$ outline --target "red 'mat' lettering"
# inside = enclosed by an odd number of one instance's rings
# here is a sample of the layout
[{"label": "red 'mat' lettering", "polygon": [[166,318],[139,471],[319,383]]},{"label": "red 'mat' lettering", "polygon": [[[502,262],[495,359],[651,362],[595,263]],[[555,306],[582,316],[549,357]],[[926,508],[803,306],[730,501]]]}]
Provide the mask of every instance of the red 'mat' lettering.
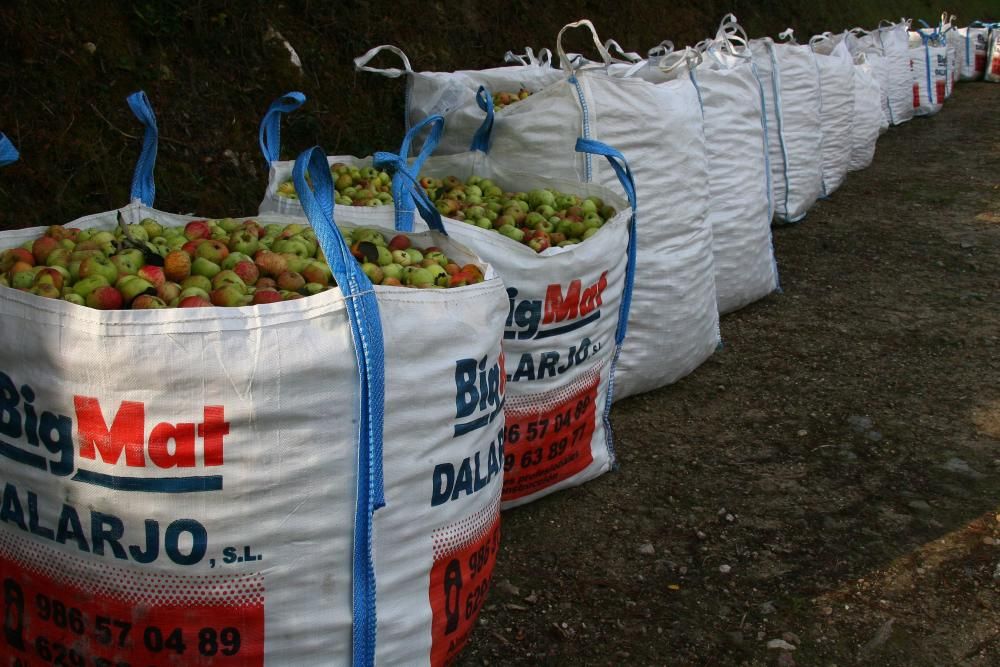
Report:
[{"label": "red 'mat' lettering", "polygon": [[203,423],[198,424],[198,435],[204,439],[204,466],[223,466],[223,437],[230,433],[230,424],[225,421],[224,406],[205,406]]},{"label": "red 'mat' lettering", "polygon": [[143,402],[122,401],[109,430],[104,418],[98,399],[93,397],[74,396],[80,454],[82,458],[96,460],[98,452],[102,461],[109,464],[117,464],[124,449],[126,466],[145,467],[144,442],[145,416]]},{"label": "red 'mat' lettering", "polygon": [[578,314],[581,286],[580,279],[574,279],[569,285],[564,298],[559,284],[552,284],[547,287],[544,310],[543,323],[547,324],[554,321],[558,322],[570,318],[575,318]]},{"label": "red 'mat' lettering", "polygon": [[[192,467],[196,466],[195,443],[195,423],[179,423],[175,425],[164,422],[154,426],[149,439],[149,452],[150,458],[155,465],[160,468],[183,467]],[[173,453],[169,449],[169,440],[174,440],[175,445]]]}]

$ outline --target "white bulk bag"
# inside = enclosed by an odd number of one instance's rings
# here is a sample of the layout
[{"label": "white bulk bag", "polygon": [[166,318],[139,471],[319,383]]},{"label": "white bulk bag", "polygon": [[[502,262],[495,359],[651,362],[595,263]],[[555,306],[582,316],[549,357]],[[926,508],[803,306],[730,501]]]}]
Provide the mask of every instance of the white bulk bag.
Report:
[{"label": "white bulk bag", "polygon": [[[496,269],[506,286],[509,306],[504,337],[506,392],[505,470],[502,503],[504,509],[525,504],[556,491],[584,483],[610,470],[616,464],[608,415],[616,379],[615,365],[625,337],[635,264],[635,221],[630,202],[602,186],[539,176],[524,169],[530,162],[501,164],[482,151],[429,158],[420,171],[420,177],[457,177],[464,182],[474,175],[489,179],[506,191],[528,191],[551,188],[567,194],[599,197],[618,211],[595,235],[576,245],[549,248],[541,253],[496,232],[445,217],[443,222],[450,238],[469,247]],[[580,140],[580,148],[589,153],[604,154],[620,164],[623,188],[632,196],[635,190],[623,156],[597,142]],[[377,153],[377,165],[394,164],[399,174],[399,156]]]},{"label": "white bulk bag", "polygon": [[[34,662],[37,650],[65,651],[73,661],[234,665],[446,664],[465,641],[487,590],[497,548],[503,413],[501,335],[506,308],[502,283],[487,266],[485,283],[442,291],[371,287],[330,222],[329,179],[313,178],[324,206],[312,202],[311,217],[340,287],[295,301],[238,308],[99,311],[0,287],[0,337],[17,343],[0,356],[4,500],[0,529],[0,561],[4,575],[8,654]],[[137,202],[120,210],[127,222],[150,216],[172,225],[193,219],[155,211]],[[66,624],[42,623],[38,603],[68,610]],[[78,219],[77,227],[111,228],[118,211]],[[5,248],[39,236],[43,228],[0,233]],[[474,257],[453,243],[447,252]],[[459,433],[485,417],[484,427]],[[310,167],[323,160],[314,149]]]},{"label": "white bulk bag", "polygon": [[[562,71],[550,66],[551,54],[546,48],[539,59],[530,55],[519,59],[510,53],[509,58],[523,64],[478,70],[447,72],[414,71],[408,58],[402,50],[395,46],[381,45],[354,59],[356,70],[375,73],[392,78],[406,76],[406,98],[405,119],[407,130],[431,115],[443,115],[448,121],[436,154],[462,153],[468,151],[473,135],[482,122],[482,115],[476,102],[476,92],[481,85],[491,92],[517,92],[521,87],[534,93],[565,78]],[[369,63],[383,51],[391,52],[401,59],[404,69],[371,67]],[[496,111],[501,119],[513,107],[519,106],[521,101]]]},{"label": "white bulk bag", "polygon": [[642,78],[653,83],[663,83],[679,79],[689,79],[695,83],[702,105],[708,162],[709,198],[707,218],[711,224],[717,300],[720,314],[736,311],[778,289],[778,278],[771,239],[772,198],[767,140],[761,85],[755,73],[745,33],[731,13],[723,20],[715,39],[700,43],[698,47],[674,54],[668,41],[651,50],[649,59],[619,75]]},{"label": "white bulk bag", "polygon": [[910,20],[902,20],[894,24],[883,20],[876,34],[882,54],[888,61],[889,81],[888,94],[890,123],[896,126],[914,117],[913,93],[913,78],[910,60],[908,29]]},{"label": "white bulk bag", "polygon": [[1000,82],[1000,23],[993,23],[991,29],[987,47],[984,74],[984,80],[991,82]]},{"label": "white bulk bag", "polygon": [[[612,60],[595,33],[594,43],[605,62],[599,67],[571,68],[560,46],[561,61],[566,70],[559,81],[496,113],[490,155],[503,162],[516,160],[546,174],[619,188],[617,175],[605,162],[573,150],[578,136],[595,139],[619,149],[633,166],[639,205],[651,214],[640,216],[635,286],[628,324],[628,335],[617,366],[615,399],[669,384],[691,372],[715,351],[719,339],[710,224],[706,220],[708,193],[702,118],[696,90],[690,79],[654,85],[640,79],[611,77],[602,68]],[[582,25],[595,32],[588,20],[565,26],[561,32]]]},{"label": "white bulk bag", "polygon": [[[873,159],[879,134],[887,128],[888,124],[882,112],[880,87],[875,77],[873,68],[867,61],[868,56],[861,54],[858,58],[862,61],[854,66],[854,116],[852,126],[852,141],[848,169],[854,172],[868,167]],[[880,58],[873,55],[872,58]]]},{"label": "white bulk bag", "polygon": [[986,67],[986,60],[987,46],[990,30],[988,26],[980,21],[974,21],[964,28],[957,28],[954,32],[958,40],[958,47],[960,67],[960,80],[965,81],[977,80],[983,77]]},{"label": "white bulk bag", "polygon": [[933,115],[940,111],[944,102],[947,83],[947,50],[939,33],[919,30],[910,34],[911,43],[916,39],[920,46],[910,47],[913,81],[913,101],[914,113],[919,116]]},{"label": "white bulk bag", "polygon": [[855,28],[845,33],[845,42],[850,50],[856,64],[864,62],[871,68],[871,74],[879,85],[883,120],[883,132],[890,124],[889,90],[891,86],[890,63],[879,42],[879,33],[866,31],[860,28]]},{"label": "white bulk bag", "polygon": [[778,289],[778,274],[773,249],[770,224],[773,213],[771,177],[768,149],[769,138],[765,115],[763,90],[756,73],[746,36],[733,15],[726,15],[714,40],[702,44],[702,61],[691,71],[703,105],[708,164],[709,194],[708,219],[712,226],[717,298],[720,313],[732,312],[760,299]]},{"label": "white bulk bag", "polygon": [[839,188],[847,174],[852,148],[852,125],[854,114],[854,64],[846,44],[841,40],[835,40],[831,34],[813,36],[809,43],[814,52],[820,84],[820,102],[822,129],[822,157],[823,195],[828,196]]},{"label": "white bulk bag", "polygon": [[815,57],[808,46],[795,44],[776,44],[769,38],[750,40],[751,49],[765,95],[775,215],[777,219],[786,222],[799,222],[822,193],[822,136],[820,106],[820,90]]}]

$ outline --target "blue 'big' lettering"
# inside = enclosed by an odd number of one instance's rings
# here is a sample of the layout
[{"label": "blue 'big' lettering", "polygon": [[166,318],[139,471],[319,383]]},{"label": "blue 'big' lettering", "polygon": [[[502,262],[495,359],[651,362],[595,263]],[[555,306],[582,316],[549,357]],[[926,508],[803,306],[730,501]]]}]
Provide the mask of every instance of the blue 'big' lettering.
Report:
[{"label": "blue 'big' lettering", "polygon": [[479,360],[471,359],[461,359],[456,362],[455,373],[456,395],[456,419],[460,421],[454,425],[454,438],[487,426],[502,412],[505,379],[502,367],[502,357],[490,367],[486,368],[487,356]]}]

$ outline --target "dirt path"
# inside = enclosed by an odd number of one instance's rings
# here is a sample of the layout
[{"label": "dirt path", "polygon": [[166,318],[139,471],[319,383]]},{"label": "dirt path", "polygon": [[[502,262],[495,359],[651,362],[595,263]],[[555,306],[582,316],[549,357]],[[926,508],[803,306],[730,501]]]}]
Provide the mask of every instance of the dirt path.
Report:
[{"label": "dirt path", "polygon": [[[462,665],[783,665],[977,666],[1000,665],[1000,114],[1000,85],[961,84],[940,115],[892,129],[880,140],[874,165],[851,176],[830,201],[818,203],[803,224],[774,230],[783,292],[722,319],[725,348],[677,385],[621,402],[612,411],[621,471],[505,515],[504,542],[491,595]],[[767,649],[768,641],[783,638],[797,650]]]}]

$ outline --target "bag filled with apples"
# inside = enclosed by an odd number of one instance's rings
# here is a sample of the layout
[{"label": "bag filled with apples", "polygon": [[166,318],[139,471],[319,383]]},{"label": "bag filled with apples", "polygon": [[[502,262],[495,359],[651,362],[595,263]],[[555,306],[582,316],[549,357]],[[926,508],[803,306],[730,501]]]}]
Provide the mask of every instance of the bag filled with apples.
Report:
[{"label": "bag filled with apples", "polygon": [[[392,229],[400,202],[394,202],[392,178],[386,171],[373,168],[372,158],[340,155],[326,157],[334,176],[336,205],[355,207],[349,214],[356,224],[369,225]],[[292,177],[294,161],[281,161],[280,123],[283,116],[299,108],[306,100],[301,92],[289,92],[275,100],[262,118],[259,130],[259,141],[264,159],[269,167],[268,183],[259,210],[260,215],[275,214],[303,217],[304,213]],[[426,120],[407,133],[404,148],[408,153],[413,136],[419,138],[422,128],[429,124]],[[414,160],[417,167],[431,152],[423,149]],[[415,212],[411,203],[406,211],[409,215]]]},{"label": "bag filled with apples", "polygon": [[946,85],[948,74],[946,37],[936,30],[919,28],[909,32],[910,54],[912,65],[913,103],[914,114],[918,116],[927,116],[936,114],[942,109],[945,101]]},{"label": "bag filled with apples", "polygon": [[[72,664],[160,663],[229,665],[448,664],[463,646],[484,600],[498,547],[504,416],[501,341],[508,302],[494,270],[438,231],[406,235],[412,246],[479,269],[473,283],[439,290],[426,281],[407,287],[373,284],[353,251],[377,257],[393,232],[333,226],[332,184],[319,148],[303,153],[296,172],[314,236],[302,235],[300,220],[276,217],[238,224],[243,230],[292,229],[286,254],[294,256],[314,239],[336,285],[312,295],[251,306],[103,310],[0,286],[0,411],[3,508],[0,523],[0,564],[5,612],[4,654],[27,662],[63,650]],[[133,189],[133,204],[72,222],[58,243],[64,248],[85,233],[111,232],[120,218],[132,225],[124,239],[102,237],[86,256],[135,242],[147,261],[167,241],[163,229],[186,227],[222,238],[226,227],[151,209],[155,121],[142,96],[130,100],[147,121],[147,140]],[[39,228],[0,233],[0,247],[11,248],[49,236]],[[161,232],[145,242],[138,229]],[[69,621],[52,624],[55,609]]]},{"label": "bag filled with apples", "polygon": [[[774,194],[774,213],[777,220],[790,223],[801,221],[822,194],[823,184],[822,159],[822,121],[820,107],[820,85],[815,55],[808,46],[795,43],[776,43],[769,37],[751,40],[750,45],[754,63],[764,91],[770,164]],[[787,30],[780,37],[787,38],[792,34]]]},{"label": "bag filled with apples", "polygon": [[[580,140],[576,150],[607,158],[620,177],[628,200],[601,186],[530,174],[523,164],[499,164],[483,150],[429,158],[421,164],[419,174],[398,155],[376,154],[375,164],[408,178],[435,201],[450,236],[473,250],[498,271],[506,286],[509,305],[503,341],[507,371],[504,509],[524,504],[564,488],[580,485],[610,470],[616,464],[608,413],[613,397],[616,362],[626,335],[636,253],[634,182],[622,154],[596,141]],[[433,147],[443,121],[438,119],[422,149]],[[414,216],[400,221],[400,229],[410,230]]]},{"label": "bag filled with apples", "polygon": [[1000,22],[995,22],[990,25],[990,29],[985,56],[984,74],[983,79],[989,82],[1000,82]]},{"label": "bag filled with apples", "polygon": [[[719,335],[710,223],[705,219],[708,206],[708,184],[702,116],[696,89],[688,79],[659,86],[638,79],[614,77],[604,69],[613,60],[589,20],[564,26],[557,39],[562,68],[553,82],[535,89],[524,99],[495,111],[490,153],[497,161],[532,165],[530,171],[552,177],[596,184],[621,192],[617,174],[601,157],[575,151],[577,138],[597,138],[627,155],[635,178],[637,196],[645,212],[639,221],[635,286],[628,322],[628,339],[621,352],[615,378],[615,399],[669,384],[694,370],[717,349]],[[477,125],[460,119],[483,118],[475,95],[481,85],[494,94],[491,83],[469,74],[461,107],[445,109],[446,135],[455,132],[468,144]],[[576,26],[586,26],[603,61],[598,65],[572,65],[562,46],[563,33]],[[421,120],[415,113],[421,105],[415,88],[409,91],[408,111],[411,124]]]},{"label": "bag filled with apples", "polygon": [[[431,116],[409,130],[398,153],[378,153],[373,158],[327,157],[336,186],[337,215],[361,218],[369,225],[393,225],[398,231],[413,231],[416,201],[435,204],[450,236],[474,251],[497,270],[507,287],[509,305],[504,344],[507,372],[504,508],[523,504],[557,490],[586,482],[614,467],[614,452],[607,420],[615,361],[624,337],[635,252],[629,201],[601,186],[542,176],[500,166],[482,150],[431,158],[444,126],[441,116]],[[395,239],[388,245],[393,254],[365,264],[371,277],[397,273],[408,261]],[[293,182],[282,181],[274,194],[297,201]],[[407,161],[404,157],[426,127],[429,131],[417,156]],[[476,135],[487,142],[488,124]],[[365,204],[384,193],[384,203]],[[586,144],[587,150],[615,151]]]},{"label": "bag filled with apples", "polygon": [[888,120],[882,111],[882,93],[876,75],[876,67],[884,60],[877,55],[862,53],[854,58],[854,74],[853,78],[854,98],[854,116],[852,124],[852,145],[848,170],[855,171],[867,168],[871,163],[874,157],[877,141],[880,134],[888,129]]},{"label": "bag filled with apples", "polygon": [[[381,45],[373,48],[354,60],[356,70],[378,74],[390,78],[406,77],[406,98],[405,119],[406,129],[411,128],[429,116],[444,115],[447,120],[447,128],[435,153],[440,155],[466,152],[470,138],[482,122],[476,99],[477,89],[483,85],[491,92],[495,108],[500,114],[512,111],[531,95],[564,79],[562,71],[551,66],[551,52],[544,48],[537,59],[529,50],[522,58],[509,52],[504,56],[509,65],[479,70],[464,70],[449,72],[415,71],[405,53],[397,46]],[[392,53],[400,58],[403,69],[374,67],[369,64],[382,52]],[[416,144],[413,149],[419,149],[422,145]]]},{"label": "bag filled with apples", "polygon": [[768,138],[762,89],[754,68],[745,33],[733,14],[724,17],[714,38],[677,53],[663,48],[663,43],[650,51],[650,57],[619,76],[641,78],[652,83],[664,85],[678,79],[695,81],[703,110],[709,189],[707,218],[711,226],[717,301],[719,314],[732,312],[766,296],[778,288],[778,276],[771,236],[773,196],[768,157]]},{"label": "bag filled with apples", "polygon": [[814,57],[819,77],[821,104],[820,112],[822,135],[821,164],[823,189],[823,196],[830,197],[840,186],[846,177],[849,167],[853,143],[853,124],[855,115],[854,100],[854,63],[845,40],[828,32],[813,36],[808,43]]}]

